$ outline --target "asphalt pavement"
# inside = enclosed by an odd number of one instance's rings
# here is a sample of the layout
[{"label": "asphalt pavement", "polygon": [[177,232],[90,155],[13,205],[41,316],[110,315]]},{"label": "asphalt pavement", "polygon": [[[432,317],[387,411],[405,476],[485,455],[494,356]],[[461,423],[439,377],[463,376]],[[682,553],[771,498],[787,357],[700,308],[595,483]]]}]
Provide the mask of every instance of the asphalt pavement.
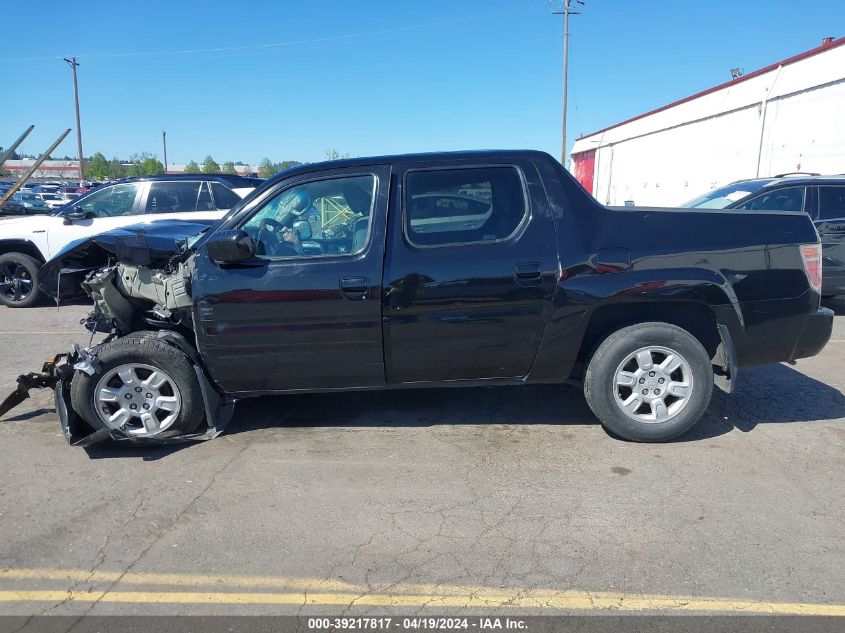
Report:
[{"label": "asphalt pavement", "polygon": [[[845,304],[841,302],[830,346],[817,358],[744,370],[736,394],[716,392],[706,418],[687,436],[671,444],[633,444],[608,436],[590,413],[580,392],[572,387],[541,386],[268,397],[240,403],[228,434],[207,443],[169,448],[137,448],[100,445],[83,450],[65,445],[48,391],[38,392],[0,422],[0,613],[19,614],[488,612],[527,613],[661,612],[845,614],[845,484]],[[79,324],[86,305],[15,310],[0,308],[0,388],[5,396],[19,373],[38,369],[45,359],[87,337]]]}]

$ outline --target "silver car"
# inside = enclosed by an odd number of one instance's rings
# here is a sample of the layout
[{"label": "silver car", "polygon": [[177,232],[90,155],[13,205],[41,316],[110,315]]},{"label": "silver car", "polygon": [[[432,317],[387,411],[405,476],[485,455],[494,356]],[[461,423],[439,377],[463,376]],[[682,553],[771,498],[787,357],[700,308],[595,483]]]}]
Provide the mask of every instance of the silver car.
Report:
[{"label": "silver car", "polygon": [[45,201],[40,198],[37,194],[32,193],[18,192],[13,195],[11,199],[24,206],[27,214],[33,214],[48,213],[50,208]]}]

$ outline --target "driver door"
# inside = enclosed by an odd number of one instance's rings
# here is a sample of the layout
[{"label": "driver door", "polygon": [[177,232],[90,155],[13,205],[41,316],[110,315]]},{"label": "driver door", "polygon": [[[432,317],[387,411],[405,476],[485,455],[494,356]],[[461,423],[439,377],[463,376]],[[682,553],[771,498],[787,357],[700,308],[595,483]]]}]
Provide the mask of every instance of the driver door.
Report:
[{"label": "driver door", "polygon": [[[381,323],[382,276],[388,194],[389,166],[374,166],[310,172],[278,183],[220,228],[242,228],[254,239],[257,256],[250,260],[223,266],[210,261],[204,248],[199,249],[192,285],[198,346],[212,376],[227,392],[268,392],[321,388],[336,389],[379,386],[385,384]],[[310,235],[303,217],[316,211],[322,219],[319,235]],[[297,223],[296,238],[291,235]]]}]

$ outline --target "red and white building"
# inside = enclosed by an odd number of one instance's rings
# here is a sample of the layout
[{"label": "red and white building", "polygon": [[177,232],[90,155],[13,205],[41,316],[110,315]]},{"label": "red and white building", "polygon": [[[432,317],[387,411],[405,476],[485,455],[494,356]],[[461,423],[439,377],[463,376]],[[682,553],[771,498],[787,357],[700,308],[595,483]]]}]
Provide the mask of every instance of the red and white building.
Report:
[{"label": "red and white building", "polygon": [[[46,160],[32,176],[37,179],[77,180],[79,176],[78,160]],[[29,170],[36,161],[32,159],[22,159],[18,160],[7,160],[2,168],[17,177]],[[246,175],[257,173],[258,165],[235,165],[236,174]],[[167,174],[179,174],[184,173],[185,165],[179,164],[169,164],[167,168]]]},{"label": "red and white building", "polygon": [[769,176],[796,171],[836,174],[845,173],[845,38],[826,38],[821,46],[577,139],[571,153],[573,175],[601,202],[608,205],[677,206],[710,190],[740,179]]}]

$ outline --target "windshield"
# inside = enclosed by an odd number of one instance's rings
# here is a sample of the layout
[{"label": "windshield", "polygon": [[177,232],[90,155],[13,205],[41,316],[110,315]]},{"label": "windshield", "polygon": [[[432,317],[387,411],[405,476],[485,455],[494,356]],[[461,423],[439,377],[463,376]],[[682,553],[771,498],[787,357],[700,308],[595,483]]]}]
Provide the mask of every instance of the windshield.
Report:
[{"label": "windshield", "polygon": [[762,189],[766,185],[773,181],[770,179],[763,179],[759,180],[747,181],[735,183],[712,191],[679,206],[683,208],[723,209]]}]

